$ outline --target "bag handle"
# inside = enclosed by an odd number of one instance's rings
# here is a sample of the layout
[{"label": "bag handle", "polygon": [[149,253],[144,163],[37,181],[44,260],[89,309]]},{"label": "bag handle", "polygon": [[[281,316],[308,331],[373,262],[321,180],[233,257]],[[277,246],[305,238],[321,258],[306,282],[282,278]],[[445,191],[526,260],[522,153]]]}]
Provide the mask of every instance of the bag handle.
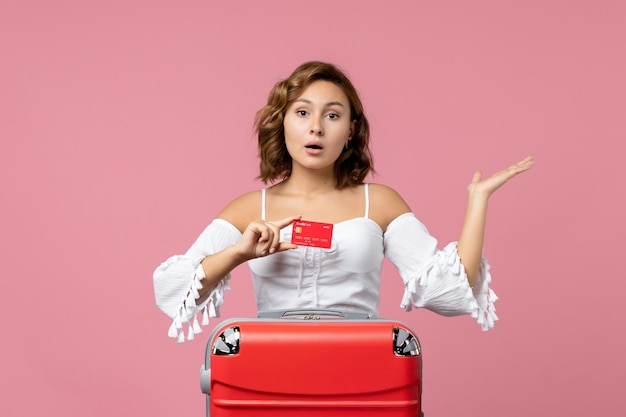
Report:
[{"label": "bag handle", "polygon": [[260,311],[257,316],[258,318],[277,319],[308,320],[339,320],[344,319],[355,320],[368,319],[370,318],[369,314],[365,313],[350,312],[338,310],[312,309],[295,309],[293,310],[278,310]]}]

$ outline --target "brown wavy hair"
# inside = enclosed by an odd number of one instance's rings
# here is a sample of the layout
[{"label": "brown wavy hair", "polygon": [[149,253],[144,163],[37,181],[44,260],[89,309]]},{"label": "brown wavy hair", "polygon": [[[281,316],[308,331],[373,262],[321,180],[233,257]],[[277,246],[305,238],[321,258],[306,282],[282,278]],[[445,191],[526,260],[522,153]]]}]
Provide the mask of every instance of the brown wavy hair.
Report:
[{"label": "brown wavy hair", "polygon": [[340,87],[349,100],[351,118],[354,123],[354,133],[348,147],[344,149],[335,164],[335,176],[338,188],[342,188],[363,183],[364,179],[370,171],[374,172],[371,152],[369,146],[370,133],[368,121],[364,114],[363,106],[356,90],[346,74],[333,64],[317,61],[309,61],[298,66],[289,77],[275,84],[268,96],[267,104],[257,112],[254,125],[255,129],[258,134],[258,143],[260,163],[260,174],[257,178],[262,180],[266,183],[290,177],[292,166],[292,159],[286,148],[283,123],[286,110],[301,94],[308,85],[317,80],[329,81]]}]

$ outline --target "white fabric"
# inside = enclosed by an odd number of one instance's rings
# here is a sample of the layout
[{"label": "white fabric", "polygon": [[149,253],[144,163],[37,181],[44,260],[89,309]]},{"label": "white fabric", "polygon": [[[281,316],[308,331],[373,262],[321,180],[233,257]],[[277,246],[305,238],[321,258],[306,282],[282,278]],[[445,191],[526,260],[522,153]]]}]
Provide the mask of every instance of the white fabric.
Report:
[{"label": "white fabric", "polygon": [[[248,261],[252,276],[257,304],[259,311],[266,310],[308,308],[326,308],[365,313],[375,318],[378,313],[379,291],[382,265],[384,257],[383,234],[378,224],[368,218],[355,218],[334,225],[332,243],[329,249],[302,246],[295,249]],[[288,226],[281,230],[281,240],[287,241],[291,240],[292,227]]]},{"label": "white fabric", "polygon": [[424,225],[411,213],[405,213],[391,222],[385,233],[385,251],[387,256],[397,268],[405,284],[405,291],[400,305],[408,311],[413,307],[426,308],[439,314],[449,316],[468,314],[475,318],[485,331],[493,327],[497,317],[494,304],[497,299],[496,295],[489,287],[491,280],[490,267],[486,258],[482,257],[478,275],[472,289],[469,285],[468,279],[456,249],[457,242],[450,243],[442,250],[437,249],[437,241],[429,235]]},{"label": "white fabric", "polygon": [[[354,218],[334,225],[331,249],[302,247],[249,261],[258,310],[310,308],[328,308],[364,313],[377,318],[382,264],[385,254],[397,268],[405,284],[401,307],[408,311],[413,307],[424,308],[446,316],[469,314],[486,330],[492,327],[497,319],[494,306],[497,297],[489,287],[491,280],[488,262],[484,257],[473,290],[470,286],[456,250],[456,242],[449,243],[442,251],[437,248],[437,242],[413,213],[404,213],[391,222],[384,234],[376,222],[366,217]],[[204,325],[208,324],[208,317],[216,317],[223,302],[224,290],[228,289],[229,275],[204,299],[199,299],[198,293],[204,274],[200,263],[207,255],[215,253],[237,242],[242,234],[231,224],[221,219],[215,219],[202,233],[186,254],[171,257],[158,267],[154,274],[154,285],[157,305],[174,320],[168,333],[180,342],[184,341],[183,323],[189,323],[188,340],[201,331],[196,316],[199,311],[204,310]],[[281,241],[291,240],[291,226],[281,229]]]},{"label": "white fabric", "polygon": [[177,339],[179,343],[184,341],[183,323],[189,323],[188,339],[192,340],[194,335],[202,331],[197,319],[197,314],[203,310],[203,320],[202,325],[208,325],[210,317],[219,317],[219,308],[223,303],[224,291],[230,289],[228,284],[229,274],[205,298],[200,299],[198,292],[202,287],[202,281],[205,277],[203,268],[200,263],[206,256],[220,251],[226,247],[235,243],[241,238],[241,234],[232,224],[220,219],[215,219],[202,233],[185,255],[176,255],[171,257],[154,270],[153,278],[156,302],[158,307],[170,317],[173,321],[169,329],[168,335]]}]

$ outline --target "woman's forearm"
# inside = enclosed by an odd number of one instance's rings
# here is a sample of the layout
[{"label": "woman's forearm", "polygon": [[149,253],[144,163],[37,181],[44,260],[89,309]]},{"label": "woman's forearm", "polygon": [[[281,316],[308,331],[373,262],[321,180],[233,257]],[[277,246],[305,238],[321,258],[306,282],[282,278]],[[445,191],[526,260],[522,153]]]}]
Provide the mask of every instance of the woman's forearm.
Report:
[{"label": "woman's forearm", "polygon": [[205,277],[202,281],[202,288],[198,291],[201,299],[216,287],[222,279],[226,276],[235,268],[247,260],[237,251],[235,245],[232,245],[219,252],[204,258],[201,263],[203,268]]},{"label": "woman's forearm", "polygon": [[482,171],[476,171],[468,188],[469,200],[465,219],[457,247],[458,253],[465,268],[470,286],[473,286],[478,275],[481,263],[486,222],[488,200],[493,193],[513,177],[531,168],[534,163],[533,157],[528,157],[506,169],[493,174],[490,178],[482,179]]},{"label": "woman's forearm", "polygon": [[484,196],[474,196],[470,195],[465,218],[457,247],[458,253],[467,275],[470,286],[473,286],[478,275],[482,259],[483,245],[485,232],[488,197]]}]

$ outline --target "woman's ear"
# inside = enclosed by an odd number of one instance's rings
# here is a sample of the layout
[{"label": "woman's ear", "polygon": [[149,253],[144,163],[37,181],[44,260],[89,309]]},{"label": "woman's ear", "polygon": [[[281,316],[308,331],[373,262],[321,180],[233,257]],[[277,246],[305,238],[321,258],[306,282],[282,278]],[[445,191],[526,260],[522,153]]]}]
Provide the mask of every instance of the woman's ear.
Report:
[{"label": "woman's ear", "polygon": [[353,119],[351,122],[350,129],[350,133],[348,139],[349,140],[351,140],[353,137],[355,133],[356,125],[356,119]]}]

